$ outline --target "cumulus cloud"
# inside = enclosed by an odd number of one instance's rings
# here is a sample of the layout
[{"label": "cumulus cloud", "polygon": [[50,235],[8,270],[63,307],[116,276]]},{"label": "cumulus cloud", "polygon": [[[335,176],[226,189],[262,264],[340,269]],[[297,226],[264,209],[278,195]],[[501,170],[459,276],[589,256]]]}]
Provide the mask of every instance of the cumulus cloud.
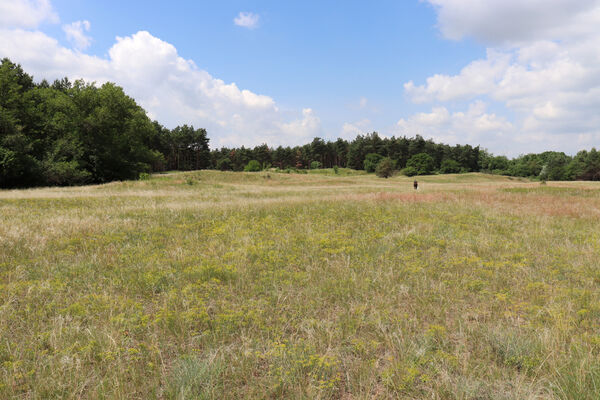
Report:
[{"label": "cumulus cloud", "polygon": [[[596,110],[600,109],[600,0],[584,0],[576,2],[563,0],[532,0],[527,2],[512,0],[427,0],[437,8],[438,24],[445,37],[452,39],[471,37],[488,44],[487,57],[470,62],[457,75],[435,74],[420,85],[410,81],[403,85],[407,94],[414,103],[439,103],[482,100],[496,102],[513,114],[513,132],[507,131],[505,139],[514,145],[513,151],[541,151],[549,148],[574,152],[586,144],[599,145],[592,142],[600,137],[600,116]],[[412,123],[418,125],[416,117],[411,117]],[[475,125],[471,130],[478,132]]]},{"label": "cumulus cloud", "polygon": [[416,134],[442,142],[451,144],[466,143],[485,143],[492,144],[498,148],[503,147],[501,143],[514,133],[514,126],[503,117],[487,112],[487,105],[481,101],[472,102],[465,112],[451,112],[444,106],[435,107],[429,112],[418,113],[406,119],[401,119],[397,122],[396,131],[398,135],[412,136]]},{"label": "cumulus cloud", "polygon": [[238,26],[246,28],[251,29],[257,28],[259,23],[259,15],[251,12],[240,12],[237,17],[234,18],[234,24]]},{"label": "cumulus cloud", "polygon": [[404,89],[414,102],[419,103],[428,102],[433,100],[444,101],[454,100],[489,93],[494,87],[495,82],[503,75],[509,66],[511,57],[509,54],[503,54],[493,50],[488,50],[488,57],[484,60],[477,60],[464,67],[458,75],[452,76],[441,74],[437,74],[431,77],[427,78],[426,85],[416,86],[410,81],[404,85]]},{"label": "cumulus cloud", "polygon": [[559,40],[567,36],[585,35],[595,30],[592,25],[600,23],[599,2],[595,0],[475,0],[426,0],[435,7],[438,13],[438,25],[443,35],[448,38],[458,40],[468,36],[487,43],[496,43],[517,42],[542,39]]},{"label": "cumulus cloud", "polygon": [[343,124],[340,134],[340,137],[349,140],[353,140],[358,135],[363,135],[369,133],[369,129],[372,122],[368,119],[364,119],[351,123],[347,122]]},{"label": "cumulus cloud", "polygon": [[91,26],[88,20],[84,20],[82,21],[77,21],[67,25],[63,25],[63,30],[65,33],[68,40],[74,45],[76,49],[80,50],[84,50],[90,46],[91,42],[91,37],[87,36],[84,32],[89,32]]},{"label": "cumulus cloud", "polygon": [[281,111],[272,98],[239,88],[235,83],[227,83],[198,68],[193,61],[187,60],[179,56],[174,46],[144,31],[125,37],[119,37],[108,52],[108,58],[103,58],[89,55],[63,47],[53,38],[41,32],[35,32],[18,29],[8,30],[0,30],[0,57],[8,57],[19,63],[37,78],[57,79],[65,76],[99,82],[113,81],[120,85],[146,109],[151,117],[170,127],[185,123],[207,128],[212,146],[237,145],[255,145],[265,141],[271,145],[304,143],[320,133],[320,120],[311,109],[305,109],[302,114],[291,111]]},{"label": "cumulus cloud", "polygon": [[51,5],[49,0],[4,0],[0,2],[0,28],[36,28],[43,22],[57,23],[59,20]]}]

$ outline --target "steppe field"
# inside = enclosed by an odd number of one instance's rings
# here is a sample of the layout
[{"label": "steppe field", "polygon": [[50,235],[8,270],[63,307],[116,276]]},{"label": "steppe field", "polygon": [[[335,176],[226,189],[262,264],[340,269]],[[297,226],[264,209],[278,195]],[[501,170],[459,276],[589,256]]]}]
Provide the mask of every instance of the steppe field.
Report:
[{"label": "steppe field", "polygon": [[0,191],[0,399],[266,399],[600,399],[600,182],[536,182],[482,174],[419,176],[420,188],[414,192],[411,179],[400,176],[388,179],[341,170],[339,175],[327,170],[314,174],[197,172],[154,175],[148,180],[82,187]]}]

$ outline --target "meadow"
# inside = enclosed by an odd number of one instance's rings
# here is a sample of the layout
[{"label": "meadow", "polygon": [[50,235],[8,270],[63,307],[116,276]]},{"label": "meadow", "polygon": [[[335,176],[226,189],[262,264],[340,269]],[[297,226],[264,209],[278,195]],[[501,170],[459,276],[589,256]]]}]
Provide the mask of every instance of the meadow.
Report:
[{"label": "meadow", "polygon": [[342,170],[339,176],[326,169],[317,174],[245,173],[206,171],[154,175],[145,180],[117,182],[94,186],[0,191],[0,398],[28,399],[57,398],[75,399],[225,399],[252,398],[366,399],[599,399],[600,387],[600,184],[591,182],[538,182],[481,174],[419,176],[420,189],[414,192],[411,179],[399,176],[388,179]]}]

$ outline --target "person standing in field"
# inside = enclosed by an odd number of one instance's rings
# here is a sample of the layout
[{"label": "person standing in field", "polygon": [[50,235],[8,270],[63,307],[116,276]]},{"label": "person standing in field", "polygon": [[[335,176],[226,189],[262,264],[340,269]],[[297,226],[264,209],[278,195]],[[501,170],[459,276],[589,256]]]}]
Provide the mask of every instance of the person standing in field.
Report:
[{"label": "person standing in field", "polygon": [[414,190],[418,190],[418,181],[416,180],[414,180],[413,187],[414,185]]}]

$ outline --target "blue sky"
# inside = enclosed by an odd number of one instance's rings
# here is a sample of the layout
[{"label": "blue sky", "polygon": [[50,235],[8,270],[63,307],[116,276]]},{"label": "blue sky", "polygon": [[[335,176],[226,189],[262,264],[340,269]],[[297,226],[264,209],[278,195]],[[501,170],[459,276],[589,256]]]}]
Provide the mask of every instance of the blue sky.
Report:
[{"label": "blue sky", "polygon": [[[498,154],[516,155],[530,151],[563,150],[569,153],[600,144],[600,120],[593,113],[600,74],[600,61],[592,56],[597,49],[600,8],[599,1],[533,0],[484,0],[324,1],[220,1],[180,1],[173,3],[154,1],[0,0],[0,54],[20,63],[38,78],[66,75],[97,81],[116,81],[154,117],[169,127],[185,122],[207,127],[213,145],[301,144],[316,136],[332,139],[378,130],[383,136],[420,134],[441,142],[479,144]],[[241,13],[250,13],[251,26],[234,23]]]},{"label": "blue sky", "polygon": [[[319,113],[326,136],[337,136],[340,118],[358,112],[382,125],[393,125],[400,115],[408,115],[417,109],[404,95],[403,84],[409,80],[422,81],[440,70],[455,73],[471,60],[485,55],[485,48],[470,41],[449,41],[441,37],[436,27],[436,16],[432,5],[417,1],[379,1],[374,5],[363,1],[331,2],[316,1],[302,2],[273,1],[241,2],[179,1],[173,4],[162,1],[114,1],[94,2],[54,0],[54,7],[64,21],[89,20],[93,40],[88,52],[101,56],[113,45],[116,36],[127,36],[141,30],[147,30],[153,35],[175,45],[180,56],[194,61],[198,66],[226,82],[235,82],[239,87],[273,97],[283,108],[297,108],[310,107]],[[234,25],[233,20],[241,11],[259,14],[259,26],[253,30]],[[64,45],[68,45],[58,26],[49,27]],[[368,108],[358,110],[361,99],[367,99]]]}]

